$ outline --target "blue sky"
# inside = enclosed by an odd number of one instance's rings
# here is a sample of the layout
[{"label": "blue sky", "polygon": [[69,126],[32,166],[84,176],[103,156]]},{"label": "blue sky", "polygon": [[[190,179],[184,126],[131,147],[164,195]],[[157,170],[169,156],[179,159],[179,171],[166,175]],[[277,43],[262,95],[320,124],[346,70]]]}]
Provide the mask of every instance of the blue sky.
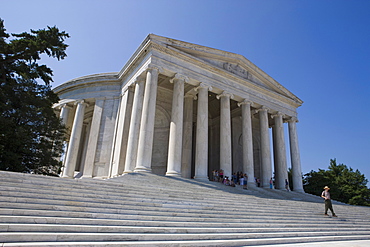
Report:
[{"label": "blue sky", "polygon": [[54,71],[54,86],[80,76],[104,72],[118,72],[148,34],[151,33],[240,54],[244,56],[304,101],[298,112],[299,121],[297,125],[301,152],[302,169],[304,173],[320,168],[327,169],[330,158],[336,158],[338,162],[359,170],[370,180],[370,111],[369,107],[370,83],[370,1],[362,0],[312,0],[308,1],[298,0],[229,0],[225,1],[211,0],[106,0],[96,1],[68,0],[58,1],[54,0],[40,1],[0,0],[0,18],[4,19],[7,32],[17,33],[55,25],[70,34],[71,38],[66,41],[70,46],[67,51],[68,57],[64,60],[59,62],[48,59],[44,60]]}]

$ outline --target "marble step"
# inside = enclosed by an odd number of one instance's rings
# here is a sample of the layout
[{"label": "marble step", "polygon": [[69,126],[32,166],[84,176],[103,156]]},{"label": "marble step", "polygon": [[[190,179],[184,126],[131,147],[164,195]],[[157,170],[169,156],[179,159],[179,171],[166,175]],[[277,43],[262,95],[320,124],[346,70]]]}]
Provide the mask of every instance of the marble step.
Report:
[{"label": "marble step", "polygon": [[354,237],[352,236],[370,236],[370,231],[363,231],[319,232],[312,232],[306,231],[304,232],[297,232],[261,233],[204,233],[206,234],[200,233],[169,233],[171,234],[163,233],[115,233],[81,233],[59,232],[21,232],[23,233],[15,232],[6,232],[0,233],[0,239],[5,242],[34,242],[73,241],[75,242],[88,240],[91,241],[156,241],[187,240],[217,240],[240,239],[256,239],[271,238],[310,237],[337,236],[345,237],[346,236]]},{"label": "marble step", "polygon": [[148,246],[153,247],[162,247],[177,246],[188,247],[192,246],[196,247],[217,246],[221,247],[232,246],[254,246],[269,245],[303,243],[329,243],[335,241],[340,241],[343,243],[348,243],[350,247],[352,242],[353,241],[365,239],[369,239],[370,236],[324,236],[320,237],[302,237],[280,238],[251,239],[214,240],[200,240],[186,241],[182,240],[172,241],[107,241],[100,242],[96,241],[92,242],[87,241],[83,242],[41,242],[27,243],[21,242],[9,243],[5,243],[1,246],[5,247],[26,246],[30,247],[47,246],[57,246],[61,247],[80,246],[99,247],[108,246],[106,247],[115,246],[123,246],[146,247]]},{"label": "marble step", "polygon": [[111,225],[118,226],[137,226],[164,227],[168,226],[177,227],[241,227],[287,227],[331,227],[334,223],[337,228],[341,227],[368,228],[369,226],[368,222],[359,223],[353,222],[339,221],[335,219],[331,221],[324,221],[322,222],[318,221],[302,222],[302,220],[293,221],[285,220],[270,220],[250,221],[248,220],[231,222],[231,220],[225,221],[219,221],[207,220],[195,221],[193,220],[189,221],[179,220],[178,218],[172,217],[148,220],[137,219],[133,220],[121,219],[87,218],[50,217],[42,216],[16,216],[0,215],[0,222],[12,224],[58,224],[99,225],[103,225],[107,226]]},{"label": "marble step", "polygon": [[[198,221],[206,219],[210,221],[214,220],[223,221],[227,221],[230,219],[237,219],[240,221],[254,221],[256,222],[269,220],[277,221],[277,220],[294,222],[295,221],[315,222],[319,220],[321,223],[327,221],[332,222],[333,219],[322,215],[310,215],[310,221],[307,221],[307,216],[297,215],[299,216],[291,215],[282,215],[278,216],[271,213],[270,215],[261,215],[251,214],[250,212],[231,215],[230,214],[218,215],[211,212],[187,213],[181,212],[162,212],[150,211],[146,212],[133,210],[121,210],[118,212],[112,212],[108,213],[104,212],[98,212],[93,210],[90,212],[83,211],[78,207],[74,210],[67,211],[65,210],[61,211],[57,210],[35,210],[26,208],[26,204],[24,209],[14,209],[14,207],[4,208],[0,208],[0,215],[13,216],[34,216],[57,217],[80,218],[93,218],[116,219],[139,219],[143,220],[148,218],[153,219],[160,219],[175,218],[180,220],[178,221],[185,221],[189,219],[200,218],[194,221]],[[351,220],[356,220],[357,223],[368,223],[367,219],[351,217]],[[344,218],[342,216],[339,220],[342,222],[346,222],[348,217]]]},{"label": "marble step", "polygon": [[[77,225],[68,224],[70,225],[54,224],[19,224],[0,223],[0,228],[1,232],[18,232],[20,235],[23,232],[29,232],[31,228],[33,232],[74,232],[97,233],[262,233],[297,232],[303,232],[307,231],[312,232],[335,232],[337,233],[354,231],[353,227],[339,227],[334,229],[325,227],[309,227],[311,228],[303,227],[271,227],[271,225],[259,225],[259,227],[231,227],[227,228],[223,227],[169,227],[154,227],[132,226],[119,226],[109,225],[105,226],[99,225]],[[360,232],[370,232],[370,226],[361,229]]]},{"label": "marble step", "polygon": [[[69,206],[64,206],[48,204],[13,203],[7,202],[0,202],[0,210],[1,214],[11,215],[38,214],[43,213],[48,215],[53,214],[58,216],[62,216],[67,213],[72,217],[82,214],[87,217],[98,214],[113,215],[110,217],[115,217],[120,214],[135,215],[171,216],[182,216],[195,215],[198,217],[207,217],[214,218],[212,217],[225,218],[234,218],[238,217],[251,219],[255,218],[286,217],[303,217],[303,214],[293,214],[289,212],[280,212],[276,213],[272,212],[250,210],[238,211],[231,211],[226,214],[222,211],[216,209],[208,210],[178,209],[174,208],[143,207],[129,208],[124,207],[120,208],[111,208],[100,206],[102,207],[89,207]],[[312,218],[322,219],[324,215],[313,215]]]},{"label": "marble step", "polygon": [[[157,217],[151,216],[145,216],[119,215],[102,215],[97,214],[91,215],[86,215],[82,214],[77,217],[72,217],[68,214],[62,216],[53,214],[49,216],[44,214],[36,215],[29,214],[27,215],[0,215],[0,218],[3,223],[30,223],[30,219],[34,219],[38,222],[52,222],[53,218],[57,218],[59,221],[64,219],[71,224],[92,224],[105,225],[109,225],[111,221],[117,225],[121,225],[125,224],[132,225],[134,221],[140,221],[145,222],[150,221],[163,223],[164,222],[178,222],[180,226],[182,223],[192,224],[201,223],[222,224],[227,220],[228,224],[236,224],[240,225],[252,222],[256,225],[265,224],[277,224],[284,225],[289,224],[299,226],[302,220],[306,222],[302,225],[319,226],[326,224],[331,224],[335,223],[336,227],[351,226],[355,225],[351,222],[330,220],[328,219],[320,221],[314,219],[309,221],[304,219],[263,219],[228,219],[204,218],[194,219],[194,217],[161,216]],[[365,222],[356,222],[357,226],[361,225],[362,227],[366,226],[370,227],[369,222],[363,221]],[[80,222],[81,218],[90,220],[89,223],[84,223]]]}]

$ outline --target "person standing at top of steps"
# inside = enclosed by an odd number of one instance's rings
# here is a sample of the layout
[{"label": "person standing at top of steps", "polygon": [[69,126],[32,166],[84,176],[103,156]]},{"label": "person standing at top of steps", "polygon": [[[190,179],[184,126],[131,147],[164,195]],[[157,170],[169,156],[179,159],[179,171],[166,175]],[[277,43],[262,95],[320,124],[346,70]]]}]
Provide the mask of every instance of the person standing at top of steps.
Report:
[{"label": "person standing at top of steps", "polygon": [[327,213],[329,208],[332,213],[333,217],[337,217],[335,213],[334,212],[332,205],[330,194],[329,190],[331,189],[327,186],[325,186],[323,191],[321,197],[325,199],[325,216],[329,216],[328,215]]},{"label": "person standing at top of steps", "polygon": [[244,180],[243,183],[243,189],[247,189],[245,190],[249,189],[247,187],[248,181],[248,177],[246,173],[245,172],[244,176],[242,176]]},{"label": "person standing at top of steps", "polygon": [[290,192],[288,191],[290,191],[289,187],[289,183],[288,179],[285,179],[285,187],[286,191]]},{"label": "person standing at top of steps", "polygon": [[239,179],[239,183],[242,187],[243,189],[244,187],[245,179],[243,175],[241,175]]},{"label": "person standing at top of steps", "polygon": [[224,181],[223,176],[224,178],[224,171],[221,169],[219,172],[219,181],[222,182]]}]

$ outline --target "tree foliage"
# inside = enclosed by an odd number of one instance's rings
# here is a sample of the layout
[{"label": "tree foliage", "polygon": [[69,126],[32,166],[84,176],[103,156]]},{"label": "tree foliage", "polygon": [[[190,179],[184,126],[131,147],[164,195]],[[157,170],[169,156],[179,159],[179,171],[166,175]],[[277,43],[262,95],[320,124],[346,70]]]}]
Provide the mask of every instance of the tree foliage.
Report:
[{"label": "tree foliage", "polygon": [[368,181],[363,174],[361,174],[359,170],[354,171],[352,168],[348,168],[345,164],[337,164],[336,159],[331,159],[330,164],[327,170],[319,169],[319,171],[312,171],[304,175],[304,188],[306,192],[311,194],[320,195],[322,191],[324,186],[328,185],[331,189],[331,195],[332,199],[346,203],[354,205],[359,205],[370,206],[370,191],[367,187],[367,183]]},{"label": "tree foliage", "polygon": [[[51,89],[50,82],[52,82],[52,70],[45,65],[38,64],[43,54],[59,60],[67,57],[65,52],[67,45],[63,41],[70,36],[66,33],[59,31],[57,27],[47,27],[47,29],[33,30],[19,34],[7,34],[4,23],[0,18],[0,170],[23,172],[30,172],[46,174],[56,174],[61,165],[58,159],[62,151],[64,129],[51,106],[59,100],[57,96]],[[42,85],[37,82],[42,81]]]}]

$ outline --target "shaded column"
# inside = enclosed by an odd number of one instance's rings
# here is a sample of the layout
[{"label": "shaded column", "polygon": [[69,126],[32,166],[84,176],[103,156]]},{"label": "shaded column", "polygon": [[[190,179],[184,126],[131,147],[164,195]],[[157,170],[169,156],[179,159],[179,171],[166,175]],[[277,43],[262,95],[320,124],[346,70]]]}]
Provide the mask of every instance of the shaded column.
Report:
[{"label": "shaded column", "polygon": [[82,131],[84,115],[85,109],[87,104],[82,100],[77,102],[76,101],[77,107],[71,131],[71,135],[67,152],[65,161],[65,165],[62,177],[73,178],[77,162],[79,147]]},{"label": "shaded column", "polygon": [[215,96],[221,101],[220,104],[220,167],[224,172],[224,176],[227,176],[231,178],[232,172],[232,161],[231,138],[231,120],[230,101],[233,97],[233,95],[224,91],[222,94]]},{"label": "shaded column", "polygon": [[151,164],[153,144],[154,126],[156,104],[157,88],[159,71],[158,67],[151,66],[147,69],[145,89],[143,101],[142,115],[141,120],[138,145],[137,161],[136,166],[134,172],[151,172]]},{"label": "shaded column", "polygon": [[275,188],[277,189],[281,189],[281,190],[285,189],[285,179],[288,179],[287,167],[286,150],[284,134],[283,119],[283,114],[279,112],[277,112],[277,114],[271,116],[274,118],[274,135],[275,169]]},{"label": "shaded column", "polygon": [[204,83],[202,83],[195,89],[198,93],[197,120],[196,143],[195,166],[195,179],[202,180],[208,180],[208,91],[213,88]]},{"label": "shaded column", "polygon": [[243,154],[243,171],[247,174],[249,183],[248,184],[249,187],[254,187],[256,186],[254,180],[254,168],[253,151],[253,147],[252,124],[252,119],[251,108],[252,102],[247,100],[243,100],[245,101],[238,103],[239,108],[241,105],[242,109],[242,132]]},{"label": "shaded column", "polygon": [[[72,107],[68,106],[67,104],[63,104],[61,107],[60,114],[60,118],[62,123],[65,127],[67,130],[67,126],[69,114]],[[66,153],[67,148],[68,144],[68,141],[66,140],[64,141],[63,142],[63,150],[61,156],[60,155],[59,159],[64,165],[64,161],[63,158]]]},{"label": "shaded column", "polygon": [[61,121],[64,126],[67,126],[68,118],[70,111],[71,107],[66,104],[64,104],[61,106],[60,117]]},{"label": "shaded column", "polygon": [[122,174],[125,166],[126,153],[127,149],[128,135],[131,117],[132,106],[133,98],[133,87],[129,86],[121,96],[119,115],[117,121],[116,131],[115,136],[114,148],[111,166],[110,177],[115,177]]},{"label": "shaded column", "polygon": [[131,116],[131,121],[129,129],[128,139],[127,146],[127,152],[126,156],[124,173],[132,173],[136,165],[138,145],[138,141],[140,128],[140,124],[142,111],[143,98],[144,94],[144,78],[138,78],[135,83],[135,90],[132,109]]},{"label": "shaded column", "polygon": [[299,121],[294,117],[292,117],[288,122],[289,134],[290,146],[291,164],[292,168],[293,186],[293,190],[299,192],[304,192],[302,178],[300,154],[298,142],[298,138],[296,126],[296,122]]},{"label": "shaded column", "polygon": [[263,107],[258,110],[259,114],[260,123],[261,145],[261,171],[262,175],[261,177],[262,187],[268,188],[269,186],[270,179],[272,176],[272,165],[271,161],[270,142],[269,134],[268,113],[268,108],[267,108],[263,106]]},{"label": "shaded column", "polygon": [[181,176],[181,163],[182,147],[183,125],[183,119],[184,97],[184,83],[188,81],[187,77],[182,75],[176,74],[174,78],[169,81],[174,84],[173,92],[172,109],[170,127],[169,141],[167,170],[166,175],[169,176]]},{"label": "shaded column", "polygon": [[187,178],[191,178],[191,167],[192,159],[193,125],[193,101],[197,99],[197,97],[193,94],[190,93],[185,95],[184,100],[184,119],[183,132],[182,155],[182,160],[181,173],[182,177]]},{"label": "shaded column", "polygon": [[88,139],[87,150],[87,154],[84,167],[83,174],[83,178],[91,178],[93,175],[93,170],[94,166],[98,140],[100,131],[100,127],[101,123],[103,109],[105,101],[105,98],[99,98],[101,99],[96,99],[91,125],[90,134]]}]

